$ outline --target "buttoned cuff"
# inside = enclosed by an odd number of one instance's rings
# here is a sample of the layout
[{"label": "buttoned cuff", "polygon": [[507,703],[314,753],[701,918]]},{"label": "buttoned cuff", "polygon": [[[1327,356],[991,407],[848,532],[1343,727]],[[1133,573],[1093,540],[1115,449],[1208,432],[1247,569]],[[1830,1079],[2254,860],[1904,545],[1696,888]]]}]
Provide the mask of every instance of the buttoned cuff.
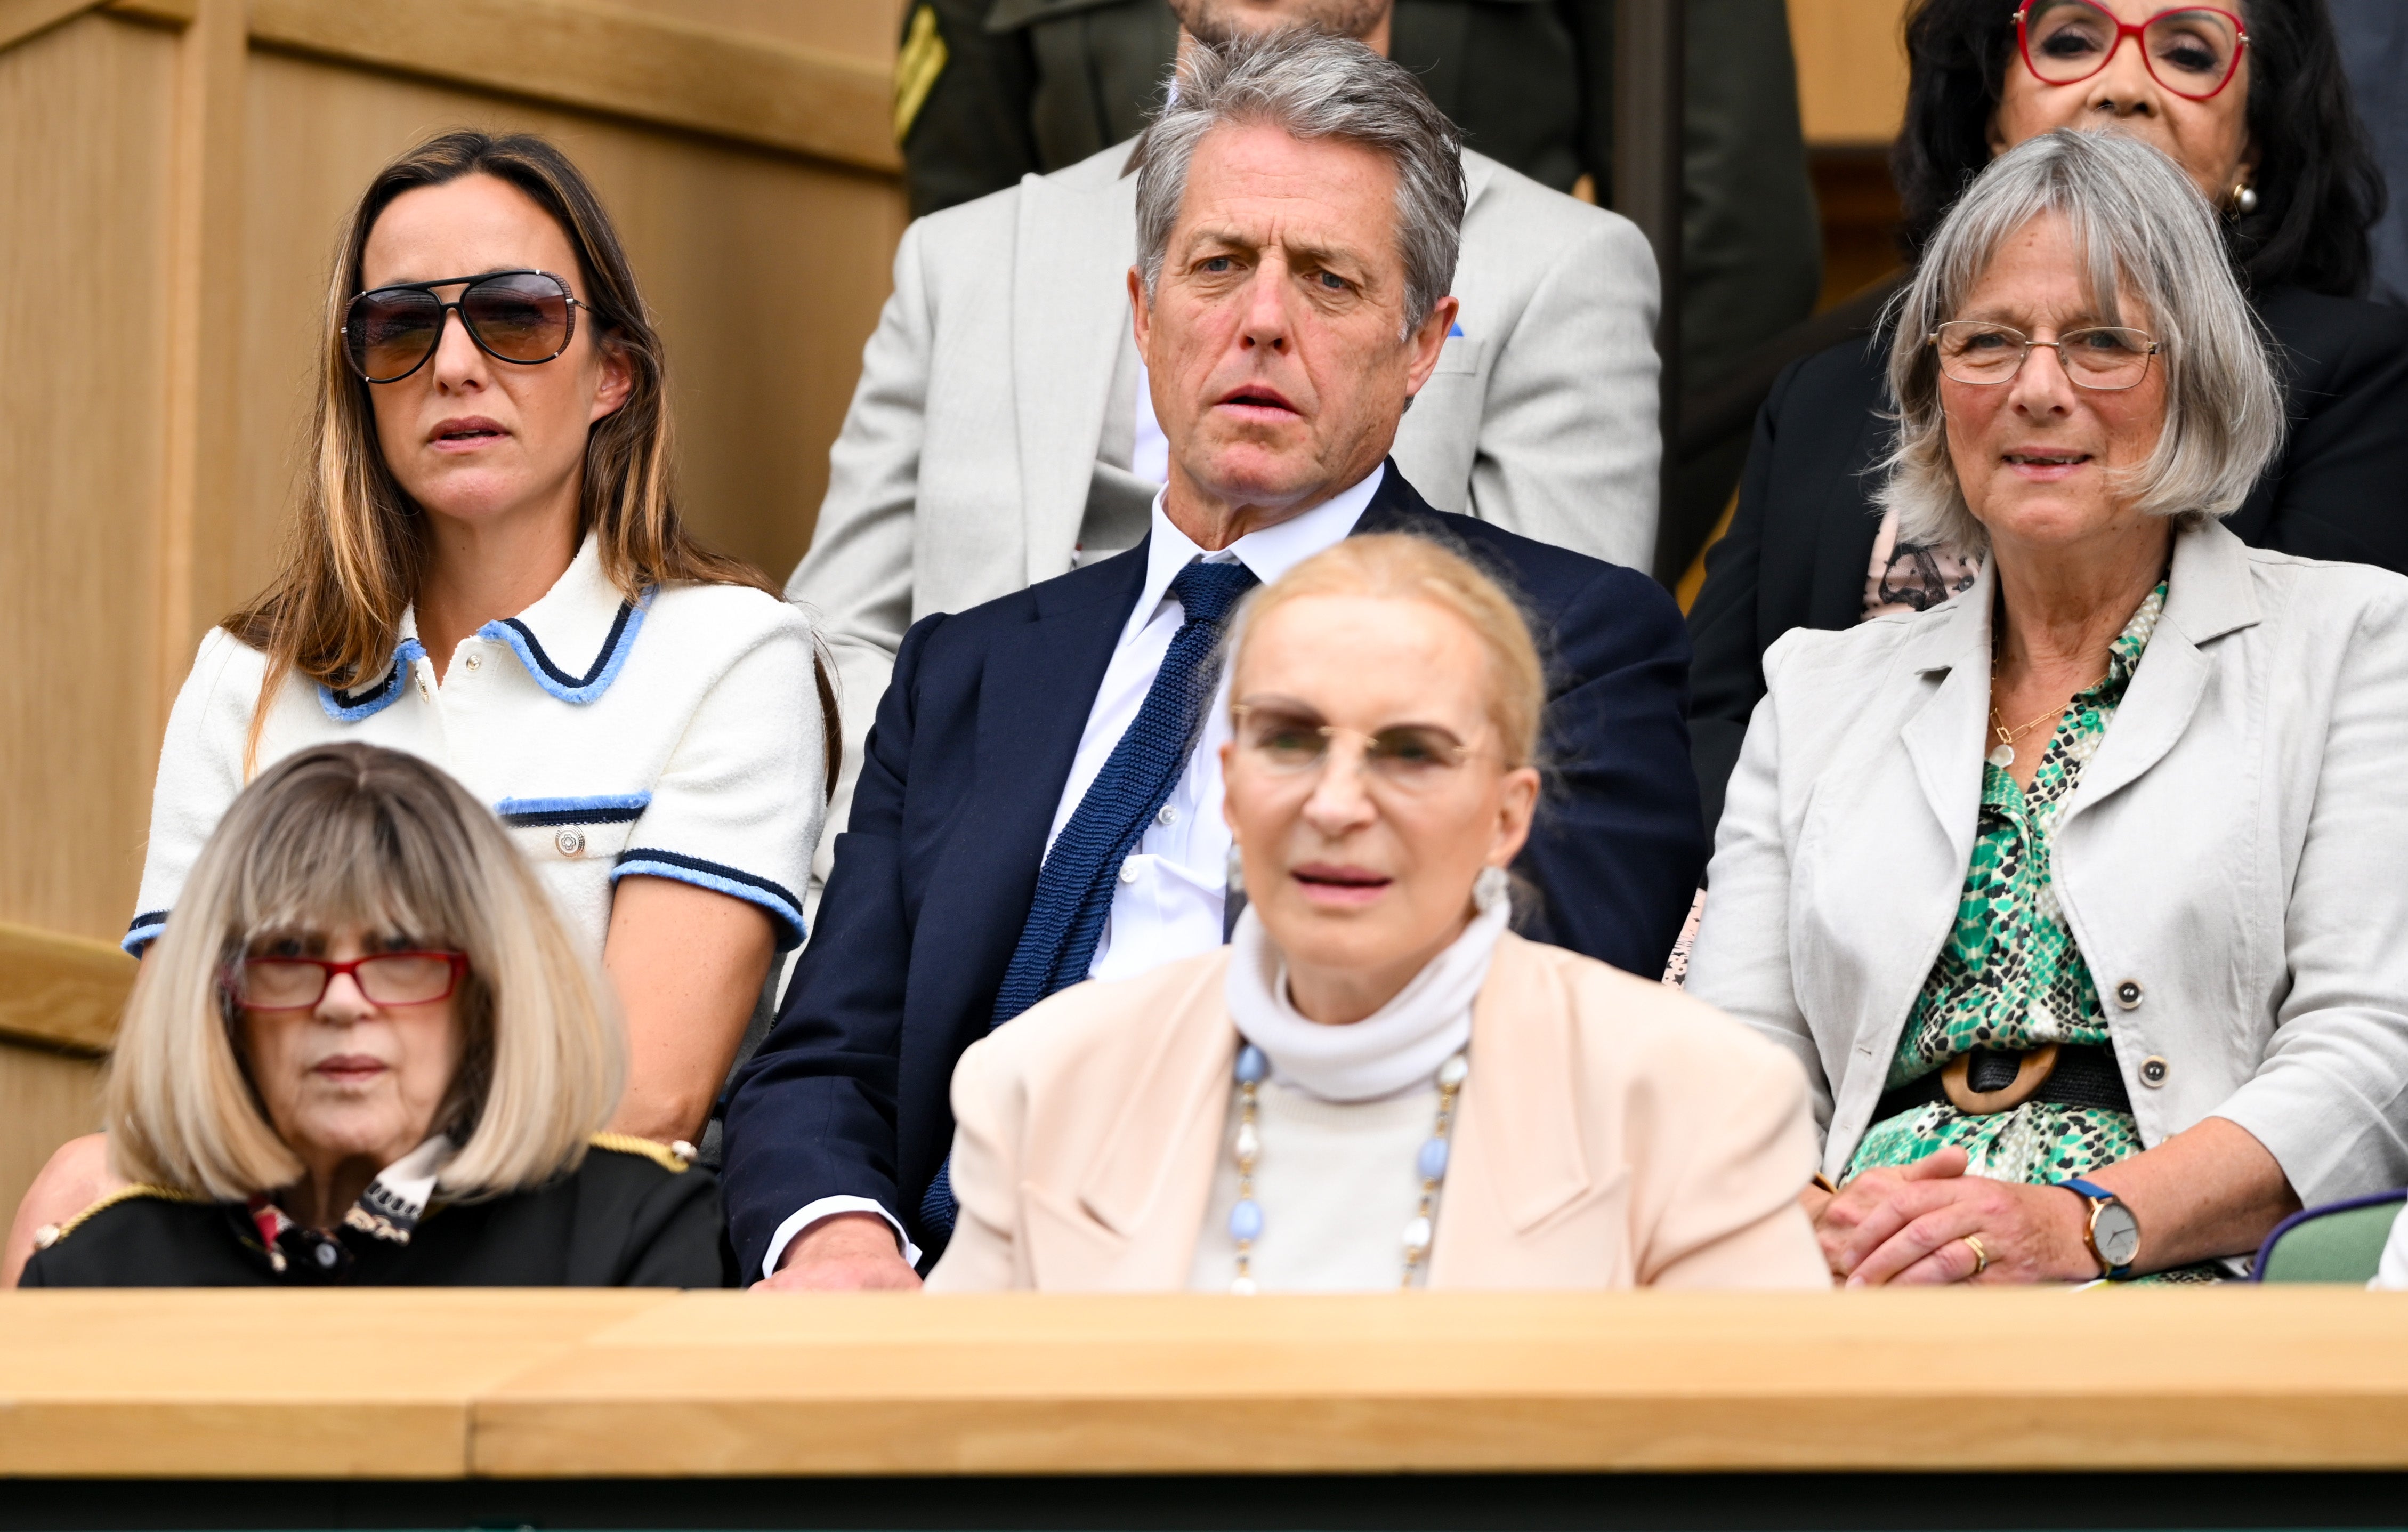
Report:
[{"label": "buttoned cuff", "polygon": [[854,1196],[838,1196],[819,1198],[795,1212],[777,1228],[769,1240],[761,1273],[764,1281],[774,1276],[780,1261],[788,1246],[811,1227],[828,1218],[841,1214],[860,1212],[874,1213],[885,1221],[895,1232],[904,1262],[917,1268],[923,1254],[895,1215],[874,1199]]}]

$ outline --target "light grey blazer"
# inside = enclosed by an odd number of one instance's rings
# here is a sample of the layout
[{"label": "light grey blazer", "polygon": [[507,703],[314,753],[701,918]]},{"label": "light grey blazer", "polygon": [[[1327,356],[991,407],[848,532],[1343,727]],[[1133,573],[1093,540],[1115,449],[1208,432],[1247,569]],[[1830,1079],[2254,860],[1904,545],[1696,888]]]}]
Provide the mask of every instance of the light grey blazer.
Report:
[{"label": "light grey blazer", "polygon": [[[838,441],[811,548],[788,582],[789,595],[815,609],[841,675],[846,764],[822,856],[845,821],[864,738],[908,625],[931,612],[958,611],[1069,570],[1130,314],[1125,278],[1135,257],[1135,178],[1121,175],[1131,147],[1123,144],[1060,171],[913,222],[895,260],[895,291],[866,350],[861,379]],[[1634,225],[1467,150],[1468,206],[1455,284],[1461,336],[1446,341],[1436,373],[1404,415],[1393,453],[1406,478],[1438,508],[1471,514],[1523,535],[1643,569],[1651,564],[1657,517],[1657,279],[1650,251]]]},{"label": "light grey blazer", "polygon": [[[2408,1084],[2408,579],[2368,566],[2314,562],[2246,547],[2218,523],[2177,534],[2163,619],[2052,838],[2053,890],[2094,977],[2143,1141],[2151,1146],[2211,1115],[2234,1121],[2266,1145],[2308,1204],[2408,1183],[2402,1095]],[[1930,612],[1878,619],[1844,632],[1793,630],[1766,652],[1769,693],[1755,711],[1719,831],[1687,990],[1787,1045],[1807,1069],[1825,1132],[1824,1170],[1838,1175],[1865,1133],[1914,1001],[1956,917],[1977,824],[1988,707],[1993,578],[1986,570],[1971,590]]]}]

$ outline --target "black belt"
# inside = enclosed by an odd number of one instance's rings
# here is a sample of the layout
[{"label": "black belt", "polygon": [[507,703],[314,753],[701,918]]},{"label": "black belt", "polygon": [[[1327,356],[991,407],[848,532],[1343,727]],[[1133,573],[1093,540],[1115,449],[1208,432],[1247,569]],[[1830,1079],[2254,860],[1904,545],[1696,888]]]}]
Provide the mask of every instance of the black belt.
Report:
[{"label": "black belt", "polygon": [[[2131,1102],[2112,1046],[2106,1045],[2056,1044],[2053,1067],[2041,1057],[2048,1049],[2024,1053],[1976,1048],[1946,1067],[1884,1094],[1877,1105],[1871,1121],[1878,1123],[1930,1103],[1945,1100],[1975,1114],[2005,1110],[2027,1102],[2106,1109],[2131,1113]],[[2047,1071],[2035,1087],[2017,1095],[2013,1092],[2019,1076],[2044,1067]],[[1993,1099],[1970,1105],[1949,1090],[1948,1079],[1962,1062],[1958,1091]]]}]

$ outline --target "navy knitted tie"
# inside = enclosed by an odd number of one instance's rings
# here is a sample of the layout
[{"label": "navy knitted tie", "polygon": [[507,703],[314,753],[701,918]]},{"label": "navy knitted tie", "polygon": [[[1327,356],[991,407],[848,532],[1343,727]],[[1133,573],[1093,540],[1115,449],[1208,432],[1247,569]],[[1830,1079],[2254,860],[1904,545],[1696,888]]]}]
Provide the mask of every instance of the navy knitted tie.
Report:
[{"label": "navy knitted tie", "polygon": [[[998,995],[991,1024],[997,1026],[1086,976],[1109,913],[1119,871],[1183,772],[1219,679],[1219,651],[1228,615],[1257,579],[1242,563],[1195,561],[1182,567],[1169,585],[1184,614],[1139,712],[1052,846],[1040,871],[1035,896]],[[921,1209],[924,1223],[950,1235],[956,1213],[947,1162],[931,1184]]]}]

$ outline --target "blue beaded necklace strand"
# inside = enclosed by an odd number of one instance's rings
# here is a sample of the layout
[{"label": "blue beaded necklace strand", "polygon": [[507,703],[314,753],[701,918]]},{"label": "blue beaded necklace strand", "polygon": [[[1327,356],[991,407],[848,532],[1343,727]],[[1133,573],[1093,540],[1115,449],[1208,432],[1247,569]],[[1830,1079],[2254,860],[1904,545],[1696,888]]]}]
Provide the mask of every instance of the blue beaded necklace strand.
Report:
[{"label": "blue beaded necklace strand", "polygon": [[[1269,1061],[1258,1047],[1242,1043],[1234,1069],[1240,1116],[1233,1150],[1239,1175],[1238,1200],[1229,1216],[1228,1231],[1236,1246],[1236,1275],[1230,1290],[1235,1296],[1251,1296],[1258,1291],[1251,1270],[1253,1249],[1264,1231],[1264,1215],[1254,1195],[1254,1178],[1260,1153],[1258,1123],[1259,1088],[1269,1073]],[[1468,1077],[1468,1057],[1459,1050],[1441,1066],[1437,1075],[1440,1101],[1433,1134],[1417,1151],[1415,1168],[1422,1186],[1416,1214],[1404,1228],[1401,1288],[1409,1290],[1431,1248],[1436,1203],[1449,1165],[1451,1130],[1460,1089]]]}]

